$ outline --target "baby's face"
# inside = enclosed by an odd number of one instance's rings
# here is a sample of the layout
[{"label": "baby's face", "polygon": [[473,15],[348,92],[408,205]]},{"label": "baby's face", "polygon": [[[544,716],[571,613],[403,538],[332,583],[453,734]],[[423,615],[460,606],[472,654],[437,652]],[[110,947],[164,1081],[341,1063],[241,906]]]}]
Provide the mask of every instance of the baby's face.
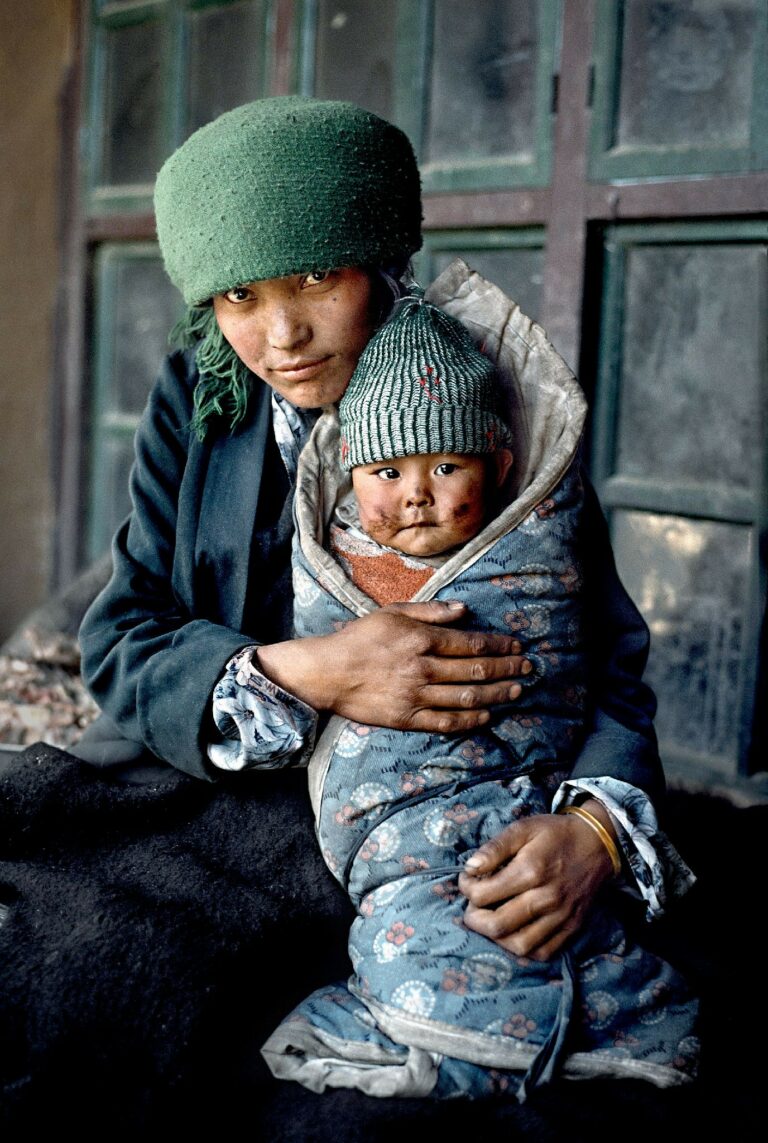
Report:
[{"label": "baby's face", "polygon": [[486,512],[487,459],[477,456],[450,454],[429,454],[398,458],[353,468],[352,478],[362,528],[372,538],[381,544],[414,556],[433,556],[463,544],[478,533],[484,524]]}]

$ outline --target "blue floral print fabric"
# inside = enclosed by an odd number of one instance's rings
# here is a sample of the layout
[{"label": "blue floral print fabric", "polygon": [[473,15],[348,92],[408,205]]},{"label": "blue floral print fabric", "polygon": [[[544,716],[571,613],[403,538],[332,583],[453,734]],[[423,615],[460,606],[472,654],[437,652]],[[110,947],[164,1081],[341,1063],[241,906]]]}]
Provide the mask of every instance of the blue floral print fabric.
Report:
[{"label": "blue floral print fabric", "polygon": [[287,764],[302,765],[308,761],[314,743],[317,718],[315,711],[265,677],[255,665],[252,658],[255,648],[248,646],[234,656],[214,691],[214,718],[223,740],[208,744],[209,759],[218,768],[235,772],[254,765],[264,769],[281,768]]},{"label": "blue floral print fabric", "polygon": [[[318,837],[327,864],[349,894],[358,912],[348,942],[354,972],[349,982],[310,996],[272,1036],[263,1051],[275,1074],[298,1080],[317,1091],[327,1086],[354,1086],[375,1094],[485,1095],[504,1089],[520,1095],[555,1075],[625,1075],[666,1085],[685,1081],[694,1066],[696,1004],[682,978],[668,965],[630,941],[602,902],[565,953],[545,963],[520,958],[463,926],[464,897],[458,892],[457,876],[467,856],[517,818],[549,811],[582,741],[586,700],[577,533],[582,499],[578,469],[573,465],[551,495],[436,594],[436,598],[463,599],[470,609],[469,625],[518,635],[534,668],[518,701],[495,711],[490,724],[466,736],[406,733],[333,719],[319,742],[312,763]],[[293,554],[297,634],[310,635],[328,631],[354,617],[332,585],[314,571],[297,540]]]}]

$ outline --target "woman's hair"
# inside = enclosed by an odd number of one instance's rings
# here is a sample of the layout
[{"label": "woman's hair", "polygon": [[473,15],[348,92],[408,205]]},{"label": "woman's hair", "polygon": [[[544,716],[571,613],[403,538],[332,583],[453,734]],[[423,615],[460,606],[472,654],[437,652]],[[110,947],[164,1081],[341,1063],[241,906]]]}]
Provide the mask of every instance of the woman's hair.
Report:
[{"label": "woman's hair", "polygon": [[[212,301],[199,306],[191,306],[172,330],[169,339],[171,346],[195,350],[195,360],[199,375],[193,396],[193,413],[190,426],[201,441],[211,425],[217,418],[232,432],[245,417],[253,385],[253,375],[224,337],[215,316]],[[410,278],[410,262],[404,266],[364,267],[371,281],[372,315],[376,327],[385,321],[398,299],[407,291]]]}]

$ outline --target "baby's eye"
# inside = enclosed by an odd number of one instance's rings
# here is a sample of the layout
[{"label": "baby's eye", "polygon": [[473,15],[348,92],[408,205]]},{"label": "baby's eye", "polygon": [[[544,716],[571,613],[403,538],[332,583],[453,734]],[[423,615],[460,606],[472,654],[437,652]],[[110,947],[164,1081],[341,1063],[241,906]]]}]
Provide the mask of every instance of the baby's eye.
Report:
[{"label": "baby's eye", "polygon": [[447,476],[453,473],[457,468],[457,464],[446,462],[437,466],[436,471],[435,469],[436,474]]},{"label": "baby's eye", "polygon": [[236,286],[228,291],[223,295],[226,300],[235,304],[241,303],[252,299],[253,295],[249,287],[245,286]]},{"label": "baby's eye", "polygon": [[314,270],[305,275],[304,284],[310,286],[324,282],[330,277],[330,271],[326,270]]},{"label": "baby's eye", "polygon": [[390,467],[377,470],[375,474],[378,477],[382,480],[394,480],[398,478],[400,474],[396,468]]}]

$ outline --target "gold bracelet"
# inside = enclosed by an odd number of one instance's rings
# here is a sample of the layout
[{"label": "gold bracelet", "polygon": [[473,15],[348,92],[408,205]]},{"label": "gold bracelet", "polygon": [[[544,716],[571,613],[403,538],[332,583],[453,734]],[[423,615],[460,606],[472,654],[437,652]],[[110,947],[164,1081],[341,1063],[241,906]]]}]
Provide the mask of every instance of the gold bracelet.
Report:
[{"label": "gold bracelet", "polygon": [[579,806],[570,805],[557,810],[558,813],[576,815],[589,825],[598,836],[609,854],[613,869],[614,876],[618,876],[621,871],[621,861],[617,847],[613,839],[601,822],[587,810]]}]

